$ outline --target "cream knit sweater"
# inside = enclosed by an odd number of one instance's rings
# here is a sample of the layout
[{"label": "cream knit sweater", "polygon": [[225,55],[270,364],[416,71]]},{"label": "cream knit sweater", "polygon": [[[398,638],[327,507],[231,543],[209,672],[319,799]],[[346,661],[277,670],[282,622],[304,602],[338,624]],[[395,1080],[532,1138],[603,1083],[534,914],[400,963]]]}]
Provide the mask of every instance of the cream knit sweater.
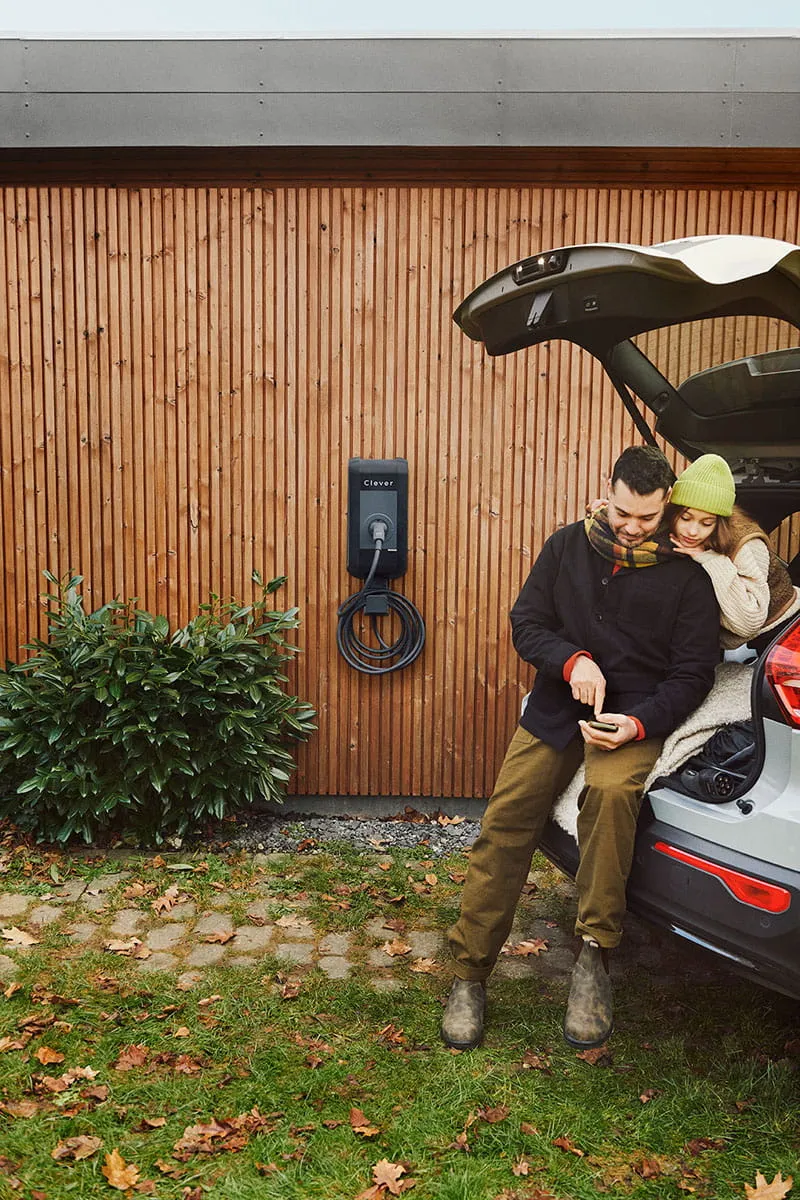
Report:
[{"label": "cream knit sweater", "polygon": [[[720,609],[723,647],[730,649],[742,644],[764,630],[770,603],[768,580],[770,553],[767,544],[759,539],[752,539],[741,545],[733,558],[709,549],[696,556],[696,561],[705,569],[711,580]],[[796,587],[794,603],[779,617],[780,621],[800,610],[800,593]]]}]

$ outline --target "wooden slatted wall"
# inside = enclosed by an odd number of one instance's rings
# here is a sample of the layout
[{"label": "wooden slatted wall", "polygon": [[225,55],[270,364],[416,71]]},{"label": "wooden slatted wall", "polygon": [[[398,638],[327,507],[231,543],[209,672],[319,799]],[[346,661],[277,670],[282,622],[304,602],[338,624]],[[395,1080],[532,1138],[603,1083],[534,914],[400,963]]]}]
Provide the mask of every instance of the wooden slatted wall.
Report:
[{"label": "wooden slatted wall", "polygon": [[[251,569],[290,577],[279,598],[302,609],[301,655],[291,685],[319,709],[319,733],[299,754],[298,794],[446,797],[487,796],[530,678],[510,646],[507,612],[545,536],[601,492],[610,464],[623,445],[640,439],[590,357],[557,343],[501,359],[489,359],[457,330],[450,317],[458,301],[490,272],[539,249],[600,239],[647,243],[704,232],[751,232],[800,241],[797,193],[793,190],[511,186],[285,186],[277,187],[7,187],[2,191],[0,337],[0,600],[6,655],[17,659],[20,645],[42,629],[42,569],[81,571],[92,607],[116,596],[138,596],[142,605],[183,623],[211,590],[249,599]],[[349,456],[408,458],[411,492],[409,573],[397,586],[417,604],[427,622],[428,647],[413,668],[379,680],[355,674],[337,656],[336,608],[357,585],[345,573],[346,464]],[[665,348],[693,365],[705,362],[698,339]]]}]

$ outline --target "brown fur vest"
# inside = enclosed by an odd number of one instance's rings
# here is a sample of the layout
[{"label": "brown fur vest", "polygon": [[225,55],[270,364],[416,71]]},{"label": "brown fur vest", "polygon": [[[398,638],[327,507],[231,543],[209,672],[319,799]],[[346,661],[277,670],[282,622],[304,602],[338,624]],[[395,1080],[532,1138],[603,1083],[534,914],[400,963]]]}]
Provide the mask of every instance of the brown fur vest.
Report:
[{"label": "brown fur vest", "polygon": [[763,529],[739,507],[735,506],[732,514],[728,521],[733,543],[728,555],[733,560],[742,545],[751,540],[762,540],[767,546],[770,552],[768,578],[770,601],[765,626],[769,626],[779,618],[795,599],[795,591],[786,564],[774,550],[769,537]]}]

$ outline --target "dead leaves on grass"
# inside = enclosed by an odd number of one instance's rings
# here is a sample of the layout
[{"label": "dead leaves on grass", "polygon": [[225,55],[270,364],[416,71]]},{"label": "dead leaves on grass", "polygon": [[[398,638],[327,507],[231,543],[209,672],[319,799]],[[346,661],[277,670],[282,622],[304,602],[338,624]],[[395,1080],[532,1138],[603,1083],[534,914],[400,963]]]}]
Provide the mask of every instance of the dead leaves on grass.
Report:
[{"label": "dead leaves on grass", "polygon": [[213,1116],[210,1121],[186,1127],[182,1136],[173,1148],[173,1156],[180,1161],[185,1162],[195,1155],[211,1155],[223,1152],[237,1152],[244,1148],[254,1134],[272,1132],[285,1114],[279,1112],[262,1115],[255,1106],[248,1112],[229,1119],[216,1120]]}]

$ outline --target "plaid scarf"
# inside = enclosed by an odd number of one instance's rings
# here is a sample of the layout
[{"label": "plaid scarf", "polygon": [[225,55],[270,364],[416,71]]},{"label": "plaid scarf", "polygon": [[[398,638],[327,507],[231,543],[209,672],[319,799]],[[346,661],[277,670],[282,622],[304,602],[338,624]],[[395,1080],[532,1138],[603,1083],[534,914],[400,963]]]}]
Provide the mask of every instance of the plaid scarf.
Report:
[{"label": "plaid scarf", "polygon": [[620,567],[639,568],[651,566],[668,560],[675,555],[667,528],[660,526],[652,539],[646,541],[634,548],[623,546],[616,540],[607,518],[607,506],[603,504],[590,511],[584,521],[585,531],[591,545],[602,557]]}]

